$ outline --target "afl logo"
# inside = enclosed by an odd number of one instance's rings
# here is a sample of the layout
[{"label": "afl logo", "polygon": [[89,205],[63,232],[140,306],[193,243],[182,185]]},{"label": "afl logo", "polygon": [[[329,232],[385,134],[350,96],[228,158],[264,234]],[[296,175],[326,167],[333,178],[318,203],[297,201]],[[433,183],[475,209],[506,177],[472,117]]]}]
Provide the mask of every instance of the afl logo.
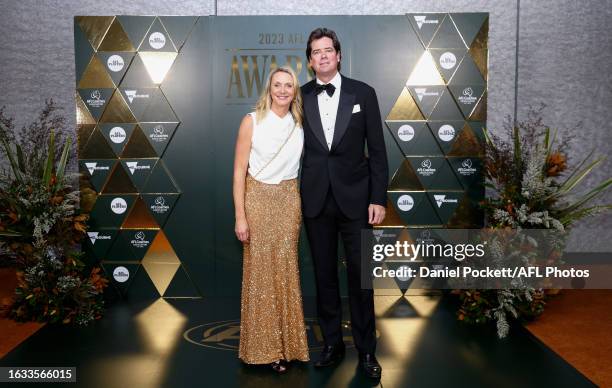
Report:
[{"label": "afl logo", "polygon": [[[240,335],[240,320],[226,320],[201,325],[191,328],[184,332],[183,337],[187,341],[196,345],[214,349],[236,351],[238,350]],[[312,318],[306,318],[305,321],[308,345],[310,350],[320,350],[324,347],[324,342],[321,330],[316,319]],[[351,332],[350,322],[342,321],[342,331],[343,339],[347,347],[354,347]],[[376,334],[378,338],[380,334],[377,330]]]}]

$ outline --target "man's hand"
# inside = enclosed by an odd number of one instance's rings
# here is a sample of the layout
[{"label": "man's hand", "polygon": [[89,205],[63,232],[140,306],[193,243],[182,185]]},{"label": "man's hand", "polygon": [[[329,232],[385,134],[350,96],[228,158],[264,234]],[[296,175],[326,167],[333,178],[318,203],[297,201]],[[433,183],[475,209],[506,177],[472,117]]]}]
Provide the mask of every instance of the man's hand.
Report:
[{"label": "man's hand", "polygon": [[385,217],[385,214],[386,210],[384,206],[374,204],[370,204],[368,208],[369,220],[369,224],[376,225],[382,223]]}]

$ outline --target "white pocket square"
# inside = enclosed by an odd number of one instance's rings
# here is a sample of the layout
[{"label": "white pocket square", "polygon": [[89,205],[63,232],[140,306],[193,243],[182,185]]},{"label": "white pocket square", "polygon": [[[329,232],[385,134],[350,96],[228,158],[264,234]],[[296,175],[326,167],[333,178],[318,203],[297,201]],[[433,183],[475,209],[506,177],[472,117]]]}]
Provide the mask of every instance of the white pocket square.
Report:
[{"label": "white pocket square", "polygon": [[355,104],[353,108],[352,113],[357,113],[361,111],[360,106],[359,104]]}]

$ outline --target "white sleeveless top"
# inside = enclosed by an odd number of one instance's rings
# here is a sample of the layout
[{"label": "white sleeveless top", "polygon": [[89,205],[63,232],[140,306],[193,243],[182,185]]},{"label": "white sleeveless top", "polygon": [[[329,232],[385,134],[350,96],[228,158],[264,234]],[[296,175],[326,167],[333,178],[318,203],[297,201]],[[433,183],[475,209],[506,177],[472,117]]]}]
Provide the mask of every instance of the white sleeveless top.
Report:
[{"label": "white sleeveless top", "polygon": [[253,129],[249,162],[248,173],[258,181],[269,184],[277,184],[284,180],[297,178],[304,141],[304,136],[302,127],[298,125],[293,133],[278,155],[260,172],[259,171],[274,157],[293,129],[294,121],[290,111],[282,118],[270,110],[264,119],[259,122],[256,119],[256,112],[249,113],[253,120]]}]

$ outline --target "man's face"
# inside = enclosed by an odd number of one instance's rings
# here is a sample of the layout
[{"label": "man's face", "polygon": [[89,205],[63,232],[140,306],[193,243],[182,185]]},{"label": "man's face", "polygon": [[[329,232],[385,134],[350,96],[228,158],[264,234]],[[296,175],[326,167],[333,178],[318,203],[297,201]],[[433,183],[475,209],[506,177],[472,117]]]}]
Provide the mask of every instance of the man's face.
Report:
[{"label": "man's face", "polygon": [[309,63],[318,77],[326,77],[335,75],[341,58],[341,54],[336,52],[334,48],[332,39],[327,37],[323,37],[311,42],[311,54]]}]

